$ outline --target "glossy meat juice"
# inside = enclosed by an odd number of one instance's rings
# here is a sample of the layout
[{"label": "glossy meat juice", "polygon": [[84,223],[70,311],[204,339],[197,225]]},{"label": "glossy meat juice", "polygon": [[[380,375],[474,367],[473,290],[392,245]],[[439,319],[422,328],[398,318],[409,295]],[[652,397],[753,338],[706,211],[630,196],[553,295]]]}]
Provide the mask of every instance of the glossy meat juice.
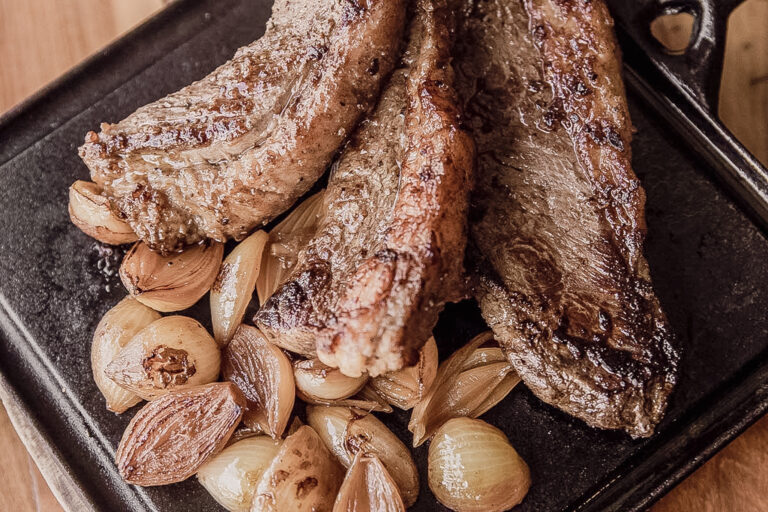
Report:
[{"label": "glossy meat juice", "polygon": [[612,20],[603,1],[549,0],[463,1],[455,65],[468,123],[478,147],[477,185],[473,195],[470,230],[474,290],[484,316],[528,387],[540,398],[596,427],[625,430],[635,437],[649,436],[662,416],[675,381],[678,355],[667,320],[653,291],[642,245],[645,234],[644,192],[631,167],[631,127]]}]

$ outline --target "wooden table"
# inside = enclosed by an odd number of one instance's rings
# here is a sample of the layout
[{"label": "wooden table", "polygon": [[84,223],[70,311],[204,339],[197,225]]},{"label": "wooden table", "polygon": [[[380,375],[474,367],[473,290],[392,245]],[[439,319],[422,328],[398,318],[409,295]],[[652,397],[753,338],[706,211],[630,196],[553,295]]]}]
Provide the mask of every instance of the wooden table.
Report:
[{"label": "wooden table", "polygon": [[[163,6],[168,0],[0,0],[0,113],[6,110],[90,54],[94,52]],[[737,11],[731,21],[721,103],[721,116],[730,129],[764,162],[768,162],[768,13],[768,0],[750,0]],[[768,510],[768,417],[761,420],[666,496],[653,508],[653,512],[756,512]],[[0,408],[0,511],[18,512],[37,511],[55,512],[61,509],[15,432],[4,409]],[[664,38],[679,40],[684,31],[678,19],[662,24],[661,33]]]}]

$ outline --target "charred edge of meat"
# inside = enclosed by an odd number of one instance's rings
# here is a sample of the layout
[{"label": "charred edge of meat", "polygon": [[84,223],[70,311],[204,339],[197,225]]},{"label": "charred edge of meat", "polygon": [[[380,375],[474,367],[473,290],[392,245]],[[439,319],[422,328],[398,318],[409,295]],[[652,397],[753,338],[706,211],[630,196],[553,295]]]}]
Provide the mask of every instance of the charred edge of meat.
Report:
[{"label": "charred edge of meat", "polygon": [[[553,329],[543,318],[549,317],[548,309],[556,306],[509,290],[484,256],[471,244],[467,252],[471,267],[473,292],[480,303],[483,315],[498,337],[503,348],[533,393],[545,402],[555,406],[595,427],[609,429],[624,429],[634,437],[649,437],[663,416],[670,393],[675,385],[679,356],[671,341],[673,337],[664,321],[646,317],[643,338],[646,343],[644,351],[628,350],[610,345],[615,339],[610,333],[635,326],[613,325],[612,319],[602,312],[599,321],[605,333],[588,338],[576,336],[566,314],[554,313],[562,321]],[[645,296],[639,300],[655,301],[655,297]],[[506,306],[504,313],[494,310]],[[501,324],[498,318],[507,318]]]},{"label": "charred edge of meat", "polygon": [[406,113],[409,147],[402,170],[400,190],[389,230],[382,250],[359,266],[351,286],[339,302],[333,324],[318,335],[318,351],[321,357],[353,374],[366,369],[373,374],[399,369],[413,359],[417,350],[428,337],[445,302],[461,295],[456,289],[461,287],[463,271],[462,265],[466,236],[466,215],[474,155],[474,144],[468,133],[462,130],[457,95],[452,86],[453,74],[450,67],[451,15],[442,1],[437,9],[426,7],[419,15],[425,18],[422,37],[429,41],[416,58],[408,86],[410,102]]},{"label": "charred edge of meat", "polygon": [[678,357],[668,323],[652,288],[647,263],[641,253],[644,232],[644,193],[630,166],[631,128],[610,17],[602,1],[491,0],[483,3],[465,2],[473,7],[461,37],[468,42],[457,54],[470,124],[481,148],[481,186],[470,216],[475,244],[469,253],[475,272],[474,290],[484,316],[523,379],[537,396],[596,427],[625,429],[633,436],[649,436],[661,418],[676,377]]}]

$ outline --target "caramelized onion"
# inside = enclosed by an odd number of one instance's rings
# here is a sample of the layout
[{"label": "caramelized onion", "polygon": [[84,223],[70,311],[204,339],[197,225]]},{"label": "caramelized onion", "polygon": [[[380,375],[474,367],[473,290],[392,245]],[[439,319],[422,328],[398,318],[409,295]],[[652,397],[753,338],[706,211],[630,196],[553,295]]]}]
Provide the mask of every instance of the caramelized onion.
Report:
[{"label": "caramelized onion", "polygon": [[494,339],[490,331],[477,336],[440,365],[435,380],[426,396],[414,407],[408,429],[414,434],[413,445],[418,446],[431,436],[444,422],[451,418],[463,416],[474,418],[480,416],[504,398],[521,380],[498,346],[482,347]]},{"label": "caramelized onion", "polygon": [[105,369],[105,374],[114,382],[148,400],[177,389],[210,383],[218,378],[221,359],[218,347],[213,339],[201,324],[192,318],[175,315],[161,318],[149,324],[135,335],[120,351],[115,358]]},{"label": "caramelized onion", "polygon": [[232,340],[224,350],[223,357],[222,372],[225,379],[234,383],[243,393],[247,400],[247,409],[243,419],[246,426],[259,429],[275,438],[280,437],[286,428],[294,404],[295,388],[292,366],[286,355],[277,347],[269,342],[257,328],[241,324],[236,331]]},{"label": "caramelized onion", "polygon": [[165,256],[153,251],[144,242],[137,242],[125,256],[119,271],[122,282],[132,296],[146,305],[158,311],[167,312],[179,311],[191,307],[211,288],[218,273],[222,261],[223,245],[217,242],[209,242],[185,249],[183,252]]},{"label": "caramelized onion", "polygon": [[236,329],[241,322],[254,291],[256,280],[260,272],[263,251],[268,237],[264,231],[257,231],[238,244],[226,258],[221,265],[210,293],[211,317],[215,339],[220,346],[226,345],[231,339]]},{"label": "caramelized onion", "polygon": [[127,297],[106,313],[99,323],[94,334],[91,350],[91,362],[94,381],[106,400],[107,409],[117,413],[121,413],[141,401],[141,397],[134,393],[120,386],[106,376],[104,370],[126,344],[139,332],[148,325],[160,318],[160,314],[129,297]]},{"label": "caramelized onion", "polygon": [[277,288],[289,275],[298,258],[298,253],[314,234],[322,211],[324,191],[320,191],[305,200],[289,213],[287,217],[274,227],[269,234],[269,242],[264,253],[256,288],[259,301],[262,305],[275,292]]}]

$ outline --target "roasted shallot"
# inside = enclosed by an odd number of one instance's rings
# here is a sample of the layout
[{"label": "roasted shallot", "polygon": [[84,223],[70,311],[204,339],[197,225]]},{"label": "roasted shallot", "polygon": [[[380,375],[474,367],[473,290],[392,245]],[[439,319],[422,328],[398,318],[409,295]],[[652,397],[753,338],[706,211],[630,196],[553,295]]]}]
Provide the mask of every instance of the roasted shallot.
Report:
[{"label": "roasted shallot", "polygon": [[104,396],[106,401],[107,409],[117,413],[121,413],[141,401],[141,397],[116,383],[105,374],[105,369],[115,358],[120,351],[137,333],[150,324],[160,318],[160,314],[130,297],[127,297],[107,312],[99,323],[94,334],[91,349],[91,361],[93,376],[97,386]]},{"label": "roasted shallot", "polygon": [[336,495],[343,479],[343,470],[315,431],[310,426],[300,426],[297,431],[286,438],[272,462],[259,481],[251,509],[252,512],[331,512]]},{"label": "roasted shallot", "polygon": [[116,463],[121,476],[129,483],[144,486],[164,485],[182,481],[190,477],[212,456],[219,452],[225,445],[240,421],[245,405],[244,397],[232,383],[213,383],[169,393],[145,405],[133,418],[124,432],[116,453]]},{"label": "roasted shallot", "polygon": [[244,314],[253,294],[257,278],[260,272],[263,251],[268,237],[264,231],[257,231],[238,244],[224,260],[220,267],[210,292],[211,315],[214,337],[220,346],[226,345],[231,339],[236,329],[241,322]]},{"label": "roasted shallot", "polygon": [[345,375],[337,368],[329,367],[317,359],[298,360],[293,363],[294,375],[298,396],[305,401],[314,400],[325,400],[330,401],[348,398],[362,389],[368,379],[366,374],[360,377],[349,377]]},{"label": "roasted shallot", "polygon": [[263,305],[288,275],[295,264],[300,250],[314,234],[323,206],[323,190],[306,199],[295,208],[269,232],[269,242],[264,252],[260,271],[256,286],[259,303]]},{"label": "roasted shallot", "polygon": [[244,424],[251,428],[258,429],[276,438],[281,436],[287,425],[295,401],[295,388],[293,370],[290,361],[281,349],[269,343],[257,328],[241,324],[237,330],[232,340],[223,351],[222,373],[225,379],[234,383],[243,393],[247,400],[247,409],[244,416]]},{"label": "roasted shallot", "polygon": [[413,409],[408,428],[414,435],[413,446],[419,446],[427,439],[448,419],[463,416],[475,418],[481,415],[502,400],[520,381],[512,366],[494,340],[490,331],[477,336],[440,365],[433,383],[428,393]]},{"label": "roasted shallot", "polygon": [[394,480],[377,455],[362,452],[358,452],[352,464],[347,471],[346,475],[335,501],[333,512],[405,512],[406,508],[401,497],[400,492]]},{"label": "roasted shallot", "polygon": [[221,452],[207,461],[198,471],[197,476],[198,480],[214,498],[219,503],[230,512],[248,512],[260,478],[277,454],[282,442],[265,435],[259,435],[240,440],[228,446]]},{"label": "roasted shallot", "polygon": [[530,475],[528,467],[509,442],[503,432],[481,420],[466,418],[455,418],[446,422],[436,433],[429,446],[428,459],[428,484],[437,499],[447,507],[457,512],[499,512],[507,510],[520,503],[527,493],[530,486]]},{"label": "roasted shallot", "polygon": [[136,241],[137,237],[128,223],[121,219],[119,215],[111,208],[109,200],[103,193],[101,187],[95,183],[77,180],[69,189],[69,203],[68,207],[70,218],[75,225],[85,233],[98,241],[108,244],[117,245],[129,243]]},{"label": "roasted shallot", "polygon": [[141,330],[125,345],[105,368],[104,373],[114,382],[148,400],[176,389],[209,383],[218,379],[221,359],[219,350],[214,340],[201,324],[192,318],[176,315],[159,318]]},{"label": "roasted shallot", "polygon": [[360,452],[377,455],[397,484],[404,503],[408,506],[412,505],[418,497],[419,485],[418,471],[409,450],[396,435],[374,416],[363,411],[341,407],[307,406],[307,421],[317,432],[331,451],[336,455],[343,465],[348,468],[352,465],[356,454]]},{"label": "roasted shallot", "polygon": [[401,409],[406,410],[413,408],[421,399],[425,397],[435,379],[438,366],[438,355],[436,341],[431,336],[419,352],[418,364],[378,376],[369,381],[369,386],[387,402]]},{"label": "roasted shallot", "polygon": [[165,255],[153,251],[144,242],[137,242],[124,257],[119,273],[124,286],[132,296],[149,307],[162,312],[173,312],[189,308],[193,305],[209,291],[215,280],[222,262],[223,244],[212,241],[186,248],[183,252]]}]

